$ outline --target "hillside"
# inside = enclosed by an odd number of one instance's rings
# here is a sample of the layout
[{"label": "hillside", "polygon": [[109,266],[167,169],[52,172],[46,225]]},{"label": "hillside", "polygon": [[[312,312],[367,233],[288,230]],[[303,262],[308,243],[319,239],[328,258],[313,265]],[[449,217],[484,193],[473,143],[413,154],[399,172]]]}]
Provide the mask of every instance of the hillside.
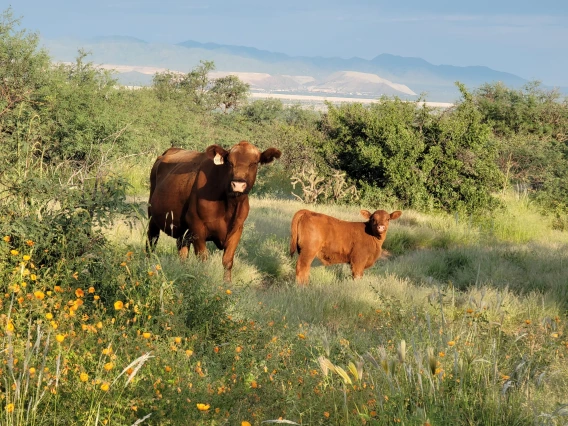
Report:
[{"label": "hillside", "polygon": [[[429,101],[455,101],[459,96],[454,81],[460,81],[471,87],[476,87],[486,82],[500,81],[512,87],[519,87],[526,83],[524,79],[515,75],[480,66],[461,67],[449,65],[434,65],[421,58],[404,57],[388,54],[381,54],[370,60],[358,58],[291,57],[285,54],[265,51],[249,47],[224,45],[187,41],[177,44],[150,43],[130,37],[101,37],[88,40],[70,39],[42,40],[55,61],[73,61],[80,47],[90,52],[93,63],[153,67],[187,72],[198,64],[200,60],[214,60],[217,70],[227,73],[262,73],[271,75],[252,88],[266,91],[319,92],[340,94],[359,93],[374,96],[386,95],[413,96],[424,92]],[[138,84],[141,76],[120,76],[120,80],[126,84]],[[343,73],[339,78],[344,81],[333,81],[339,77],[336,73]],[[317,83],[311,86],[307,85],[312,80]],[[373,77],[353,73],[369,74]],[[298,80],[301,75],[304,81]]]}]

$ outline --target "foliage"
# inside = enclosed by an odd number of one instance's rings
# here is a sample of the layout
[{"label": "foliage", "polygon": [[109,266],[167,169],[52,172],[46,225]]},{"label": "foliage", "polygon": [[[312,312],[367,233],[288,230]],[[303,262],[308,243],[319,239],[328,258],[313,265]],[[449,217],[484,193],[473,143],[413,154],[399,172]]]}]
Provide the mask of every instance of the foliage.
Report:
[{"label": "foliage", "polygon": [[257,100],[250,103],[242,109],[241,113],[250,121],[256,123],[269,123],[281,115],[284,109],[282,102],[277,99],[265,99],[261,100]]},{"label": "foliage", "polygon": [[236,75],[229,75],[215,79],[210,91],[215,103],[221,108],[224,113],[238,109],[241,105],[247,101],[249,88],[250,87],[248,83],[243,83]]},{"label": "foliage", "polygon": [[346,171],[349,177],[357,180],[366,198],[377,204],[396,201],[404,206],[425,209],[434,206],[449,211],[461,210],[470,211],[491,209],[497,204],[492,195],[502,178],[495,164],[496,148],[490,137],[490,127],[481,123],[481,117],[464,87],[460,86],[465,99],[452,112],[436,113],[419,104],[385,99],[367,108],[360,104],[354,104],[338,107],[328,105],[328,112],[323,124],[323,130],[328,138],[326,149],[332,165]]},{"label": "foliage", "polygon": [[169,100],[175,100],[196,111],[204,111],[211,110],[213,104],[208,90],[210,85],[209,72],[215,69],[213,61],[201,61],[200,64],[186,74],[180,74],[175,72],[167,71],[155,74],[153,81],[155,89],[159,98],[164,101]]},{"label": "foliage", "polygon": [[463,99],[451,114],[443,114],[432,123],[423,127],[426,144],[422,165],[427,177],[425,186],[428,192],[435,200],[436,205],[447,211],[471,211],[496,208],[498,202],[494,195],[503,179],[502,175],[496,165],[497,145],[490,135],[490,128],[481,121],[481,115],[476,109],[471,96],[463,85],[458,85],[462,93]]},{"label": "foliage", "polygon": [[248,84],[241,81],[237,76],[229,75],[215,79],[210,78],[209,73],[215,69],[214,61],[201,61],[200,64],[186,74],[182,74],[170,71],[155,73],[153,80],[153,87],[159,99],[163,102],[174,101],[195,112],[208,112],[218,107],[225,113],[238,109],[247,100],[249,88]]},{"label": "foliage", "polygon": [[510,136],[514,134],[531,134],[538,137],[549,136],[556,138],[565,138],[568,130],[568,114],[566,110],[566,103],[562,101],[560,94],[557,90],[550,90],[542,89],[539,82],[533,82],[529,83],[521,89],[511,89],[499,82],[491,84],[487,83],[478,88],[474,93],[474,101],[482,114],[484,120],[491,125],[495,133],[500,136]]},{"label": "foliage", "polygon": [[533,82],[518,90],[508,88],[499,83],[482,85],[474,94],[474,100],[483,118],[492,128],[493,132],[500,140],[498,163],[506,178],[503,186],[513,185],[520,186],[529,192],[532,198],[538,202],[543,210],[556,217],[555,226],[562,230],[566,228],[568,213],[568,189],[565,183],[568,177],[568,102],[560,97],[559,91],[542,89],[538,82]]}]

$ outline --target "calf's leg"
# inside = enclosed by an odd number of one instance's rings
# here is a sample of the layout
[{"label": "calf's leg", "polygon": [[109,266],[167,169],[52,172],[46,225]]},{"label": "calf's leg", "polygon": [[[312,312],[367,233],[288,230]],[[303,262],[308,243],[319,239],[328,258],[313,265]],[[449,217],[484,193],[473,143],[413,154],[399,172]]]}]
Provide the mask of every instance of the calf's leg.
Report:
[{"label": "calf's leg", "polygon": [[304,248],[300,251],[296,267],[296,282],[301,285],[305,285],[308,284],[311,265],[313,261],[316,256],[317,252],[312,250],[311,251]]}]

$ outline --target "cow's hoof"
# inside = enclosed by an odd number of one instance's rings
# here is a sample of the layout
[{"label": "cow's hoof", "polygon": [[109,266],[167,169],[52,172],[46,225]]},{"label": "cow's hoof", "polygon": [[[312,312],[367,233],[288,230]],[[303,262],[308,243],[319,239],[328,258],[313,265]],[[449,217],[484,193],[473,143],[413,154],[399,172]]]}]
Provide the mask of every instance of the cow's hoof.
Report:
[{"label": "cow's hoof", "polygon": [[179,251],[179,257],[182,259],[187,259],[189,250],[188,247],[182,247]]}]

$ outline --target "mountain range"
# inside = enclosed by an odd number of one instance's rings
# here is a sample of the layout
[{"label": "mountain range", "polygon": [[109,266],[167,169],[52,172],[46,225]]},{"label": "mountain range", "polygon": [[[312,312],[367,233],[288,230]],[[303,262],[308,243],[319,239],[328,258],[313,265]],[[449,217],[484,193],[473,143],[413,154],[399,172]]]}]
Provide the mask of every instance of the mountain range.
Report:
[{"label": "mountain range", "polygon": [[370,60],[360,58],[314,57],[294,56],[247,47],[196,42],[190,40],[176,44],[150,43],[133,37],[115,36],[84,40],[67,38],[42,40],[53,60],[65,62],[74,61],[80,48],[90,53],[89,61],[118,71],[117,77],[122,84],[133,85],[151,85],[153,73],[165,70],[187,72],[204,60],[214,61],[217,75],[236,74],[251,85],[251,91],[276,93],[323,94],[331,96],[376,97],[383,95],[395,95],[405,99],[416,99],[419,94],[424,94],[427,100],[453,102],[460,96],[454,82],[459,81],[471,89],[486,83],[501,81],[508,86],[517,88],[527,83],[525,79],[513,74],[499,71],[483,66],[470,66],[434,65],[421,58],[405,57],[383,53]]}]

